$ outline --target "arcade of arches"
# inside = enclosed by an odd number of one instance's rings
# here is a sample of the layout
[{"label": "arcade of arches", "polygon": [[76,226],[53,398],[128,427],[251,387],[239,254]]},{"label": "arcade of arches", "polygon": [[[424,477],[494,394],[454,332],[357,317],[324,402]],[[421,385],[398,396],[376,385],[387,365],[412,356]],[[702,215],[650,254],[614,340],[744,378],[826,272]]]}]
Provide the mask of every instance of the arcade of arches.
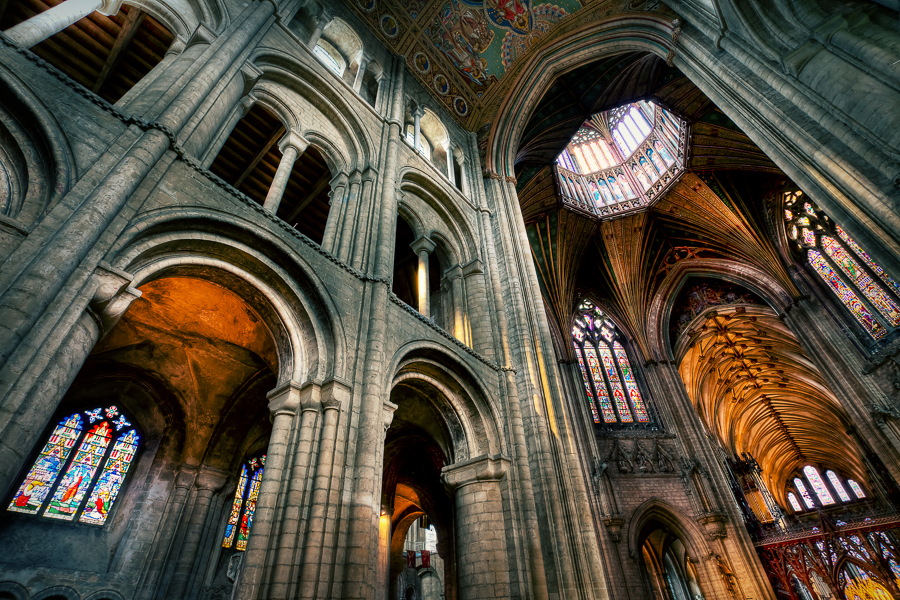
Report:
[{"label": "arcade of arches", "polygon": [[0,541],[0,600],[134,600],[406,600],[900,600],[900,47],[900,7],[895,0],[514,0],[0,0]]}]

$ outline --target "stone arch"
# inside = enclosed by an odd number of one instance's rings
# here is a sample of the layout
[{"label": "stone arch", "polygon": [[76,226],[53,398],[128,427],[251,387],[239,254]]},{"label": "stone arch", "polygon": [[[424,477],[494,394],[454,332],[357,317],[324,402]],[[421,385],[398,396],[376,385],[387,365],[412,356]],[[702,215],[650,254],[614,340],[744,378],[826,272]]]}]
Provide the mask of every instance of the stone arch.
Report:
[{"label": "stone arch", "polygon": [[13,219],[25,228],[29,227],[55,206],[68,191],[78,176],[76,162],[67,138],[53,114],[19,77],[6,68],[0,68],[0,151],[0,215]]},{"label": "stone arch", "polygon": [[645,527],[655,521],[669,528],[680,538],[691,555],[697,558],[702,558],[707,556],[711,553],[711,549],[702,531],[694,520],[677,508],[658,498],[652,497],[636,508],[629,519],[627,538],[626,536],[628,553],[630,557],[637,557],[640,548]]},{"label": "stone arch", "polygon": [[110,590],[102,590],[89,595],[83,600],[125,600],[124,596],[116,591]]},{"label": "stone arch", "polygon": [[[333,376],[344,376],[345,337],[340,324],[340,316],[324,285],[315,274],[314,268],[274,235],[250,224],[222,220],[220,216],[200,210],[185,215],[183,211],[166,210],[151,214],[125,231],[115,250],[114,264],[135,276],[134,286],[171,274],[191,273],[204,278],[214,269],[221,285],[252,300],[273,336],[277,347],[279,384],[291,380],[304,381],[308,378],[324,379]],[[197,229],[210,227],[218,233],[197,233]]]},{"label": "stone arch", "polygon": [[358,60],[363,50],[363,44],[353,27],[344,20],[336,16],[323,30],[320,42],[322,38],[338,51],[346,64],[345,69],[349,69],[354,63],[358,64]]},{"label": "stone arch", "polygon": [[784,314],[793,303],[793,298],[777,280],[759,268],[748,264],[740,264],[732,260],[703,258],[677,262],[665,278],[652,298],[648,314],[647,333],[650,350],[654,357],[670,360],[674,359],[674,350],[671,346],[668,335],[671,311],[678,294],[690,276],[695,275],[709,276],[744,286],[756,293],[762,298],[779,314]]},{"label": "stone arch", "polygon": [[400,190],[406,194],[408,204],[412,205],[418,198],[422,203],[419,213],[425,218],[423,209],[428,206],[434,213],[436,221],[430,228],[442,234],[448,245],[456,249],[455,255],[459,263],[465,263],[478,256],[473,228],[466,217],[467,211],[459,205],[454,195],[447,193],[433,178],[414,168],[402,169],[400,176]]},{"label": "stone arch", "polygon": [[434,342],[417,341],[408,343],[398,350],[385,372],[393,375],[387,382],[387,389],[393,389],[398,383],[422,382],[444,395],[442,412],[464,437],[456,439],[452,449],[453,463],[486,454],[492,455],[504,452],[505,446],[497,416],[498,412],[495,401],[478,375],[453,356],[453,350]]},{"label": "stone arch", "polygon": [[407,201],[401,198],[398,204],[398,215],[409,225],[416,237],[420,237],[426,233],[426,230],[423,224],[421,216],[418,213]]},{"label": "stone arch", "polygon": [[70,600],[80,600],[80,595],[72,588],[65,586],[55,586],[44,590],[39,593],[34,595],[31,600],[57,600],[61,599]]},{"label": "stone arch", "polygon": [[28,600],[28,594],[26,589],[21,585],[17,583],[9,581],[0,583],[0,592],[12,600]]},{"label": "stone arch", "polygon": [[320,128],[319,135],[332,141],[335,146],[342,146],[343,170],[363,169],[370,165],[375,152],[374,143],[366,126],[360,120],[354,107],[349,104],[344,95],[328,78],[324,78],[308,65],[285,54],[266,49],[252,58],[254,65],[264,73],[254,88],[270,89],[272,95],[278,96],[287,104],[297,104],[293,109],[301,128],[312,119],[304,119],[304,110],[316,110],[323,118],[314,119],[320,123],[334,127],[333,133]]},{"label": "stone arch", "polygon": [[128,0],[125,4],[133,5],[145,11],[165,25],[175,36],[187,41],[201,23],[215,31],[224,23],[225,11],[218,0],[174,0],[165,2],[158,0]]}]

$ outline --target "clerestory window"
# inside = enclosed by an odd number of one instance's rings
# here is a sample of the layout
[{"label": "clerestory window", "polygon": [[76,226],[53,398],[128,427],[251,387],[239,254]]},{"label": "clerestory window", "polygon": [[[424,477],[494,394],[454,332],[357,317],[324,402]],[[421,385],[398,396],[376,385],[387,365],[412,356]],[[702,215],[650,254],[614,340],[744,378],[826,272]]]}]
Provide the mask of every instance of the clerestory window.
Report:
[{"label": "clerestory window", "polygon": [[794,241],[812,268],[850,312],[856,320],[873,339],[880,340],[900,326],[900,284],[888,274],[837,224],[799,191],[785,194],[784,217],[788,238]]}]

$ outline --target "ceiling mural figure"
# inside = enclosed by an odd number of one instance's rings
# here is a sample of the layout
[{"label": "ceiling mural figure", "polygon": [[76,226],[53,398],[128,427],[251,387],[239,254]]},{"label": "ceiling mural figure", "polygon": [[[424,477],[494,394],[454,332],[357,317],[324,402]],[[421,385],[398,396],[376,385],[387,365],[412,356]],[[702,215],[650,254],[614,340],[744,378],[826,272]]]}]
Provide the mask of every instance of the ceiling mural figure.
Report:
[{"label": "ceiling mural figure", "polygon": [[486,60],[480,56],[490,45],[494,37],[494,32],[490,30],[484,12],[480,9],[463,5],[457,0],[452,0],[445,4],[426,33],[436,48],[441,51],[468,81],[477,86],[484,86],[488,81]]},{"label": "ceiling mural figure", "polygon": [[528,34],[533,26],[533,19],[531,11],[531,4],[529,0],[488,0],[480,2],[473,2],[469,0],[464,0],[465,4],[474,7],[483,8],[488,17],[497,26],[521,34]]}]

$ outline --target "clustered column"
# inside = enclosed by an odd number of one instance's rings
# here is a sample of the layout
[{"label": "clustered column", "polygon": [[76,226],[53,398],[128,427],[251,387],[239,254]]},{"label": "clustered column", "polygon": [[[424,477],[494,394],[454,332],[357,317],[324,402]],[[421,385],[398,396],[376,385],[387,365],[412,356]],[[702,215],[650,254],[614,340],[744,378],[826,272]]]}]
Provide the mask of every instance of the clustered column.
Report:
[{"label": "clustered column", "polygon": [[29,48],[52,36],[95,11],[108,16],[116,15],[121,8],[122,0],[67,0],[5,31],[5,34],[22,47]]},{"label": "clustered column", "polygon": [[296,159],[305,151],[310,143],[304,137],[292,130],[287,133],[278,144],[283,155],[263,205],[264,209],[276,215]]},{"label": "clustered column", "polygon": [[429,284],[430,280],[429,267],[429,259],[431,252],[436,248],[435,243],[426,236],[422,236],[412,243],[411,247],[418,257],[417,283],[418,285],[418,309],[421,314],[426,317],[430,317],[430,295]]},{"label": "clustered column", "polygon": [[505,528],[500,482],[505,475],[509,461],[500,455],[486,455],[442,468],[442,479],[446,486],[453,491],[455,504],[456,530],[457,547],[466,551],[457,552],[458,591],[460,600],[497,599],[510,597],[509,574],[507,570]]}]

